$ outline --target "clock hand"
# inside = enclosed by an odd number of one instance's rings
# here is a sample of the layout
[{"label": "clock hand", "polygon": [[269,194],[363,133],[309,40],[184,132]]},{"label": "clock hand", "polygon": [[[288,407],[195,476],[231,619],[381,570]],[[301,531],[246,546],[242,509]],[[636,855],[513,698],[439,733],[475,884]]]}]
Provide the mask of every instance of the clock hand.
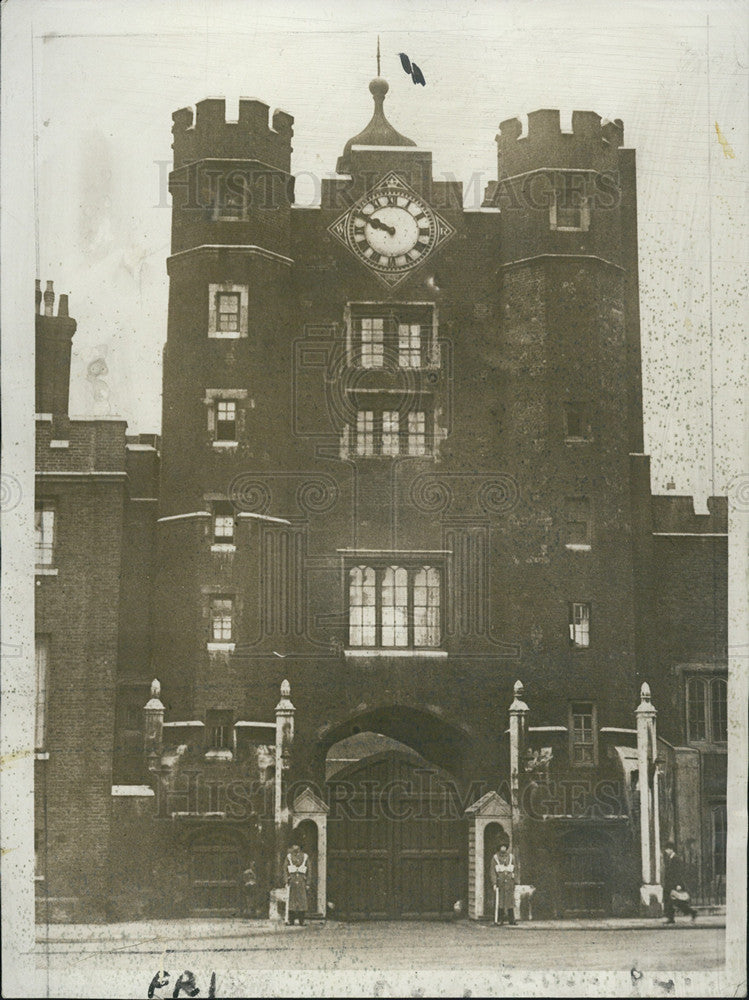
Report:
[{"label": "clock hand", "polygon": [[377,218],[371,217],[362,217],[364,221],[368,223],[375,229],[386,231],[389,235],[394,236],[396,232],[395,227],[386,224]]}]

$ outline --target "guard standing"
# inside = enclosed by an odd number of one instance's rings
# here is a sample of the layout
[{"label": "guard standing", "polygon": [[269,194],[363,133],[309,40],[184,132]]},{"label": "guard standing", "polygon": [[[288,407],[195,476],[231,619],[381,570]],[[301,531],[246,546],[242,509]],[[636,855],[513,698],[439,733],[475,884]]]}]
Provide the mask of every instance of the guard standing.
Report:
[{"label": "guard standing", "polygon": [[286,858],[284,868],[285,885],[287,886],[286,925],[291,926],[297,919],[300,925],[304,925],[307,906],[307,894],[309,887],[309,862],[308,855],[302,851],[298,844],[293,844]]},{"label": "guard standing", "polygon": [[495,896],[495,914],[494,923],[498,925],[503,924],[507,913],[508,924],[515,925],[514,908],[515,873],[515,861],[506,844],[502,844],[493,857],[491,870]]}]

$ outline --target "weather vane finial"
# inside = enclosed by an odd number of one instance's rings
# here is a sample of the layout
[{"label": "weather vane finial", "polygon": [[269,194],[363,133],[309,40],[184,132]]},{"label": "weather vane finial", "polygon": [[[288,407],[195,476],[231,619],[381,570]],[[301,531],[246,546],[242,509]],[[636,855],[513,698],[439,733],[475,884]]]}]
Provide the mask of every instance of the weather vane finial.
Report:
[{"label": "weather vane finial", "polygon": [[377,76],[379,77],[381,72],[380,59],[380,38],[378,34],[377,41]]}]

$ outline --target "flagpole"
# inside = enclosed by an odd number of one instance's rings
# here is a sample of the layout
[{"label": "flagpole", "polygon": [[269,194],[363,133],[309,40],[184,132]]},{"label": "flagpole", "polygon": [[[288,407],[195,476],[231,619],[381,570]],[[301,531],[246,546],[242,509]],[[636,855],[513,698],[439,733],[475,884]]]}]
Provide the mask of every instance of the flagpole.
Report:
[{"label": "flagpole", "polygon": [[379,77],[381,72],[380,65],[380,38],[378,34],[377,41],[377,76]]}]

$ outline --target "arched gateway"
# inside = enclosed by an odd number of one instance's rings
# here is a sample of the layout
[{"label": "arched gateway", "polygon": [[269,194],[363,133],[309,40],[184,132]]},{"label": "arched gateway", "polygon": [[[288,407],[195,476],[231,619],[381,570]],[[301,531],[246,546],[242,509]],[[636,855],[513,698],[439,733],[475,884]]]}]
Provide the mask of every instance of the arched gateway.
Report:
[{"label": "arched gateway", "polygon": [[456,901],[465,899],[467,880],[467,827],[458,789],[449,773],[427,762],[423,757],[403,744],[369,733],[362,733],[363,741],[376,748],[379,740],[385,748],[348,763],[338,758],[338,767],[328,776],[328,901],[335,916],[344,919],[442,919],[452,916]]}]

